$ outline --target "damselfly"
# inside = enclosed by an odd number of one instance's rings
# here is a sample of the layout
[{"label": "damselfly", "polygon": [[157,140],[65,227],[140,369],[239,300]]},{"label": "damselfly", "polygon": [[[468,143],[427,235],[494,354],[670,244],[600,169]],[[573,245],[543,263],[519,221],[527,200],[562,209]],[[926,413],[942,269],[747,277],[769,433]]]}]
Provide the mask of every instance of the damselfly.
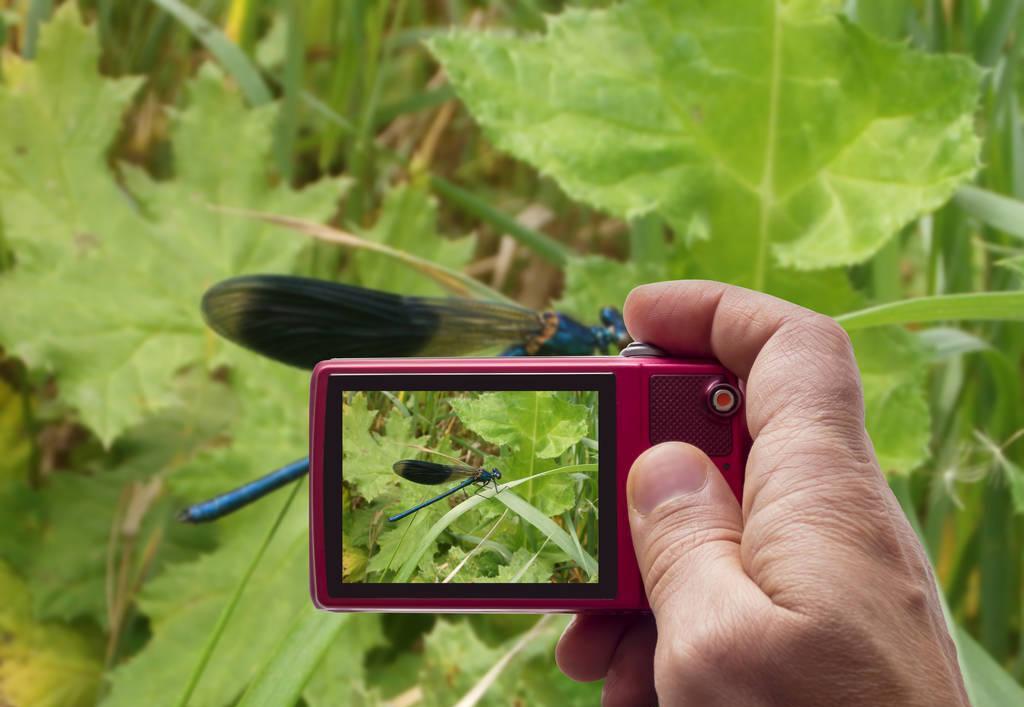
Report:
[{"label": "damselfly", "polygon": [[202,306],[207,323],[222,336],[264,356],[301,368],[313,368],[319,361],[334,358],[437,356],[458,356],[500,347],[504,356],[543,355],[588,355],[625,347],[630,341],[620,312],[611,306],[600,309],[600,325],[587,326],[564,314],[549,311],[540,313],[514,304],[454,297],[440,298],[405,296],[315,279],[275,275],[254,275],[230,279],[214,285],[204,296]]},{"label": "damselfly", "polygon": [[496,493],[500,490],[496,482],[501,479],[501,472],[496,468],[490,470],[461,465],[452,465],[416,460],[400,460],[393,465],[394,472],[403,478],[418,484],[433,485],[444,483],[454,478],[464,478],[461,483],[401,513],[388,517],[388,522],[396,522],[473,484],[484,486],[489,483],[493,483]]},{"label": "damselfly", "polygon": [[[587,326],[560,312],[538,312],[513,304],[453,297],[445,298],[405,296],[321,280],[279,275],[253,275],[230,279],[214,285],[203,297],[203,314],[208,324],[222,336],[257,353],[293,366],[311,368],[324,359],[354,357],[458,356],[500,347],[502,356],[590,355],[623,348],[631,341],[619,311],[611,306],[600,309],[600,325]],[[188,522],[212,521],[245,506],[308,472],[308,459],[288,465],[211,500],[192,505],[178,516]]]}]

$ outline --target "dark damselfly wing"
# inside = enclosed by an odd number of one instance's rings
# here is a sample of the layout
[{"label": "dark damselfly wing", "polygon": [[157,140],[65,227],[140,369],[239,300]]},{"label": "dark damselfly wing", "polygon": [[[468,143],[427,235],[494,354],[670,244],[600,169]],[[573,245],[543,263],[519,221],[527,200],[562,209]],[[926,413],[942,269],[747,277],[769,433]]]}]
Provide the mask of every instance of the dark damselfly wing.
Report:
[{"label": "dark damselfly wing", "polygon": [[297,367],[311,368],[319,361],[332,358],[435,356],[454,356],[526,342],[544,329],[540,314],[516,305],[459,298],[405,296],[315,279],[277,275],[253,275],[228,279],[213,286],[203,296],[202,309],[207,323],[222,336],[257,353]]},{"label": "dark damselfly wing", "polygon": [[480,475],[480,470],[473,467],[461,465],[450,465],[418,460],[400,460],[393,465],[394,472],[400,476],[415,483],[427,485],[434,485],[443,483],[455,477],[462,478]]}]

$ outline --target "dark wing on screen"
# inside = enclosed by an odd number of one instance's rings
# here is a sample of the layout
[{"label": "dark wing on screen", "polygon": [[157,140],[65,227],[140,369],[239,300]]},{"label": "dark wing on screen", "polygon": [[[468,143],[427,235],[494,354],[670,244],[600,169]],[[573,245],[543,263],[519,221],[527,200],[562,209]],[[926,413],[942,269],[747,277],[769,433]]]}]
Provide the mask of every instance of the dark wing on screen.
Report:
[{"label": "dark wing on screen", "polygon": [[393,465],[394,472],[404,478],[417,484],[433,485],[443,483],[454,477],[466,477],[478,475],[480,470],[472,467],[460,465],[450,465],[417,460],[400,460]]},{"label": "dark wing on screen", "polygon": [[538,313],[516,305],[459,298],[434,298],[405,296],[315,279],[276,275],[253,275],[229,279],[216,284],[203,296],[202,309],[207,323],[222,336],[257,353],[297,367],[312,368],[318,361],[333,358],[436,356],[457,356],[492,348],[521,344],[540,333],[544,325]]}]

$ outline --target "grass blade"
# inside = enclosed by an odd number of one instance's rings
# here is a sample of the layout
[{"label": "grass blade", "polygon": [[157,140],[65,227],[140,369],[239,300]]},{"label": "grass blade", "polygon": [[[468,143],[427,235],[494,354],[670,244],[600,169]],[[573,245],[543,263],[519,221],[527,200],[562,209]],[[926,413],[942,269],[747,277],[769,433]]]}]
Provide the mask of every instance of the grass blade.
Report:
[{"label": "grass blade", "polygon": [[234,79],[250,104],[256,106],[268,103],[272,100],[272,96],[256,67],[239,47],[233,43],[213,24],[179,0],[149,0],[173,16],[187,28],[203,46],[213,54],[222,66]]},{"label": "grass blade", "polygon": [[276,653],[261,670],[244,694],[237,707],[254,707],[262,705],[293,705],[297,703],[305,686],[323,659],[326,652],[352,615],[325,614],[310,607],[300,613]]},{"label": "grass blade", "polygon": [[504,491],[494,497],[516,513],[523,519],[539,530],[551,541],[576,562],[590,576],[595,576],[598,571],[597,562],[578,545],[566,531],[557,525],[546,515],[514,493]]},{"label": "grass blade", "polygon": [[431,184],[441,195],[466,212],[490,224],[503,233],[507,233],[548,261],[556,265],[563,266],[567,264],[570,256],[570,250],[559,242],[542,233],[526,227],[514,219],[496,209],[479,197],[435,175],[431,175]]},{"label": "grass blade", "polygon": [[251,577],[286,515],[289,508],[299,489],[304,487],[305,483],[295,483],[274,522],[269,529],[243,576],[239,580],[232,595],[219,616],[217,622],[208,636],[200,654],[199,659],[178,699],[175,703],[176,707],[186,707],[200,679],[227,624],[235,609],[244,590],[249,584]]},{"label": "grass blade", "polygon": [[1024,292],[991,292],[923,297],[884,304],[838,316],[835,319],[849,331],[881,326],[942,321],[971,320],[1024,320]]},{"label": "grass blade", "polygon": [[554,616],[549,614],[540,618],[529,631],[525,632],[501,658],[493,664],[490,668],[470,690],[456,703],[454,707],[475,707],[491,687],[506,670],[509,663],[528,646],[537,641],[548,625],[554,622]]},{"label": "grass blade", "polygon": [[365,240],[354,235],[313,221],[258,211],[211,205],[214,210],[265,222],[293,230],[326,242],[347,247],[375,252],[392,258],[412,268],[425,275],[453,294],[509,303],[515,303],[497,291],[465,274],[403,251],[391,248],[382,244]]},{"label": "grass blade", "polygon": [[994,66],[998,60],[1005,44],[1016,23],[1017,16],[1021,8],[1021,0],[992,0],[983,20],[974,37],[974,55],[976,60],[980,65],[988,67]]},{"label": "grass blade", "polygon": [[[1024,689],[964,630],[954,621],[941,587],[937,585],[937,592],[947,625],[956,645],[960,665],[968,695],[974,707],[1000,707],[1013,704],[1024,704]],[[927,543],[915,509],[908,478],[900,476],[890,479],[890,485],[904,512],[923,545]]]},{"label": "grass blade", "polygon": [[288,0],[287,5],[287,47],[285,68],[282,79],[284,94],[278,119],[275,143],[275,149],[279,170],[285,181],[291,181],[293,174],[293,159],[299,127],[299,109],[302,96],[305,52],[304,19],[303,4],[302,0]]},{"label": "grass blade", "polygon": [[960,187],[954,197],[954,202],[969,215],[988,225],[1015,237],[1024,239],[1024,202],[973,186]]},{"label": "grass blade", "polygon": [[22,56],[26,59],[34,59],[39,32],[39,27],[41,23],[49,18],[53,9],[53,0],[31,0],[25,19],[25,29],[22,47]]}]

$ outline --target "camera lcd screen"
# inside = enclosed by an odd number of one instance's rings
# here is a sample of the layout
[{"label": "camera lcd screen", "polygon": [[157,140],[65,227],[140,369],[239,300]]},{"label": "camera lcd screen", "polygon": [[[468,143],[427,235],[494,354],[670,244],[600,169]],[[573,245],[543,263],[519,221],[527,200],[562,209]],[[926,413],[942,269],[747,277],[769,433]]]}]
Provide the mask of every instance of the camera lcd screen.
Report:
[{"label": "camera lcd screen", "polygon": [[553,597],[612,598],[615,587],[615,452],[614,377],[609,374],[422,374],[332,376],[329,389],[328,441],[324,474],[326,546],[331,594],[341,596],[502,597]]}]

